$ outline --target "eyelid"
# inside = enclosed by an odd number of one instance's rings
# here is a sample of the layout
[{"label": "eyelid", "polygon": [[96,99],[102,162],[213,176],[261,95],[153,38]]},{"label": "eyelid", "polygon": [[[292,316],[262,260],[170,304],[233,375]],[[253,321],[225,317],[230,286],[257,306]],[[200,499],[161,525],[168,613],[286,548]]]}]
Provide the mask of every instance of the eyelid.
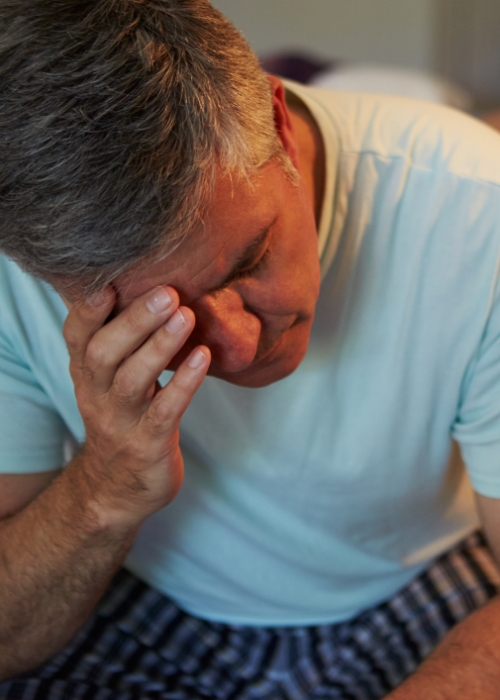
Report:
[{"label": "eyelid", "polygon": [[266,259],[268,255],[269,251],[269,247],[268,245],[257,261],[254,262],[249,268],[239,271],[235,274],[234,279],[241,279],[249,276],[253,274],[262,266]]},{"label": "eyelid", "polygon": [[244,270],[239,271],[235,273],[231,280],[211,291],[215,293],[223,290],[230,286],[233,282],[250,277],[258,271],[264,264],[267,260],[270,249],[269,244],[261,255],[257,261],[252,264],[252,266]]}]

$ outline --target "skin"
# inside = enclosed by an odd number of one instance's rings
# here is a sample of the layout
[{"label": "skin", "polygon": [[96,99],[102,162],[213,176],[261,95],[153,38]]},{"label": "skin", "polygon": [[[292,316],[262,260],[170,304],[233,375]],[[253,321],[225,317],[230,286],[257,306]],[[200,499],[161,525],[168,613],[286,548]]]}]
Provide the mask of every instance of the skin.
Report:
[{"label": "skin", "polygon": [[[187,318],[191,309],[196,320],[195,328],[169,367],[177,368],[186,355],[200,343],[209,347],[212,358],[209,374],[241,386],[254,387],[264,386],[280,379],[296,369],[306,352],[319,289],[319,269],[316,227],[310,202],[303,186],[295,187],[274,163],[270,163],[252,186],[245,181],[233,182],[227,177],[221,179],[203,231],[195,234],[165,260],[153,265],[143,272],[125,276],[115,281],[119,311],[150,289],[167,284],[178,292],[182,305],[180,310]],[[261,231],[266,235],[241,271],[233,273],[239,256],[262,237]],[[236,277],[226,286],[220,286],[230,273]]]},{"label": "skin", "polygon": [[[89,615],[123,561],[141,524],[148,516],[173,501],[183,480],[183,464],[177,434],[182,415],[207,372],[240,386],[259,387],[281,379],[297,367],[306,351],[319,288],[316,228],[323,190],[324,158],[320,136],[308,114],[297,104],[288,109],[280,82],[273,79],[276,128],[285,149],[296,165],[301,178],[297,189],[274,163],[269,163],[251,185],[235,178],[219,178],[213,203],[205,218],[205,224],[168,259],[127,271],[93,302],[67,300],[70,310],[64,329],[77,401],[88,434],[84,448],[62,473],[0,478],[0,580],[0,680],[34,667],[63,647]],[[458,625],[411,679],[391,695],[395,700],[468,698],[486,700],[498,697],[500,609],[496,601]],[[498,500],[479,497],[480,512],[494,551],[500,552]],[[254,241],[259,241],[252,258],[227,282],[237,262]],[[161,390],[155,382],[166,365],[176,370],[170,382]]]},{"label": "skin", "polygon": [[[306,350],[319,287],[315,213],[321,200],[315,189],[322,192],[320,134],[299,109],[292,116],[286,107],[282,86],[275,80],[275,122],[283,145],[300,170],[301,180],[296,189],[274,162],[269,164],[251,185],[235,178],[221,178],[204,229],[196,232],[179,253],[158,265],[128,271],[95,300],[66,300],[70,310],[63,331],[70,358],[70,371],[86,432],[86,444],[65,469],[42,475],[0,477],[0,671],[0,680],[24,672],[43,662],[69,641],[94,608],[123,561],[141,524],[148,516],[171,503],[183,480],[183,462],[179,444],[179,426],[184,412],[208,371],[213,352],[212,373],[245,386],[262,386],[293,372]],[[228,282],[227,278],[250,245],[255,256]],[[156,380],[166,366],[177,368],[167,386],[160,388]]]},{"label": "skin", "polygon": [[[208,346],[212,355],[208,374],[242,386],[260,387],[281,379],[295,370],[306,352],[319,290],[320,275],[317,248],[317,223],[324,185],[324,150],[318,129],[306,110],[297,103],[291,112],[285,101],[285,93],[280,81],[273,77],[275,118],[281,142],[300,174],[299,184],[292,183],[277,163],[272,161],[249,182],[237,176],[218,177],[214,198],[204,217],[204,223],[164,260],[157,262],[154,255],[130,269],[113,282],[112,289],[116,296],[115,315],[123,311],[136,299],[159,287],[173,288],[180,298],[180,311],[190,328],[194,312],[195,326],[177,356],[167,364],[169,369],[177,369],[186,356],[198,345]],[[242,256],[267,231],[266,237],[228,283],[224,284]],[[114,327],[101,331],[104,343],[114,331]]]}]

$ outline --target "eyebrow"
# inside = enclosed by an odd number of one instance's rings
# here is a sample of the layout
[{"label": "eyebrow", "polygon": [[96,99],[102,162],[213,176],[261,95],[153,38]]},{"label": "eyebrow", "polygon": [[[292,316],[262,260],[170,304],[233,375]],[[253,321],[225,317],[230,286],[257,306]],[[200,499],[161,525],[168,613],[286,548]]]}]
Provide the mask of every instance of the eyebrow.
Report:
[{"label": "eyebrow", "polygon": [[275,222],[273,219],[273,222],[260,231],[256,238],[254,238],[238,257],[231,271],[221,283],[215,287],[214,287],[212,291],[216,291],[227,286],[237,277],[239,273],[252,266],[262,246],[267,240],[270,230]]}]

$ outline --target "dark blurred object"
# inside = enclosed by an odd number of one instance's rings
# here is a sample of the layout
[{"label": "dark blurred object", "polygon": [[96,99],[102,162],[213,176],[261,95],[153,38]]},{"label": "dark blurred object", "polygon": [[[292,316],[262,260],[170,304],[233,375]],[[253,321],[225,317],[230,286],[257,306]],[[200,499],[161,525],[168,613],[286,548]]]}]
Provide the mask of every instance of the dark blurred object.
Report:
[{"label": "dark blurred object", "polygon": [[287,53],[283,53],[266,55],[260,58],[261,65],[266,72],[299,82],[307,85],[318,74],[326,70],[337,68],[338,62],[330,60],[324,60],[303,55],[299,53]]},{"label": "dark blurred object", "polygon": [[483,114],[481,118],[488,124],[494,128],[500,131],[500,109],[498,108]]}]

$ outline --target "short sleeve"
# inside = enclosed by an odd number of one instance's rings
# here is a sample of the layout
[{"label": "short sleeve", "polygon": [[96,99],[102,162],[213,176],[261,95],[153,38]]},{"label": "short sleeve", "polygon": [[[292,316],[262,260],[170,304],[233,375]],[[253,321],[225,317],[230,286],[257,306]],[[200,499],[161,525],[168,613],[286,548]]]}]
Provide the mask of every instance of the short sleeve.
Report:
[{"label": "short sleeve", "polygon": [[67,428],[61,418],[51,405],[49,399],[32,374],[30,370],[15,353],[6,340],[0,337],[0,473],[21,474],[48,471],[62,467],[65,460],[65,444],[69,436]]},{"label": "short sleeve", "polygon": [[460,445],[463,458],[468,470],[473,488],[480,494],[494,498],[500,498],[500,286],[497,267],[497,276],[490,300],[489,313],[482,339],[476,355],[468,370],[463,384],[461,399],[456,421],[452,428],[452,435]]}]

